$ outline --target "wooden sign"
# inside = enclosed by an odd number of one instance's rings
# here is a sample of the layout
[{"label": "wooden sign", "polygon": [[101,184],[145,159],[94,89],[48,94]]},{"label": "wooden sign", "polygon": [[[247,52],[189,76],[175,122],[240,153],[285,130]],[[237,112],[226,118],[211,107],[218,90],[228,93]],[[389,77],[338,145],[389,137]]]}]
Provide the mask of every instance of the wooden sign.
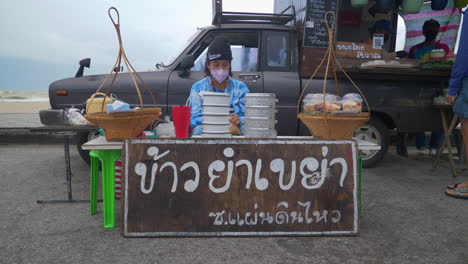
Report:
[{"label": "wooden sign", "polygon": [[337,57],[359,58],[362,59],[382,59],[382,49],[373,49],[372,45],[362,43],[346,42],[336,42],[336,46],[335,53]]},{"label": "wooden sign", "polygon": [[127,237],[206,236],[276,236],[357,235],[359,231],[356,149],[355,141],[336,141],[261,139],[189,139],[185,140],[167,139],[127,139],[124,148],[124,195],[121,214],[122,223],[121,228],[122,234]]},{"label": "wooden sign", "polygon": [[306,15],[304,25],[304,32],[303,47],[328,48],[328,31],[324,19],[325,19],[325,15],[328,11],[332,11],[336,14],[338,7],[337,0],[307,0],[307,4]]}]

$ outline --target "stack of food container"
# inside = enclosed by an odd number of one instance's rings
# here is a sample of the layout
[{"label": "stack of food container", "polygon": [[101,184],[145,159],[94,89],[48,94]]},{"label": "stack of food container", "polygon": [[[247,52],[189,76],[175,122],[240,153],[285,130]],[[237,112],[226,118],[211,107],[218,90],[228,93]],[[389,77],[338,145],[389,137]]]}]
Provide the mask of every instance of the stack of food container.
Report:
[{"label": "stack of food container", "polygon": [[326,94],[324,99],[323,94],[309,94],[304,98],[303,103],[304,113],[310,114],[325,113],[358,113],[362,111],[362,97],[358,94],[352,93],[344,95],[341,99],[339,96],[331,94]]},{"label": "stack of food container", "polygon": [[230,125],[229,118],[230,120],[230,96],[226,93],[206,92],[202,94],[203,100],[203,121],[202,126],[203,130],[202,135],[204,137],[232,137],[229,131]]},{"label": "stack of food container", "polygon": [[277,113],[276,106],[277,100],[275,94],[269,93],[250,93],[246,95],[245,100],[246,105],[245,110],[245,137],[268,138],[272,138],[277,136],[277,132],[275,126],[277,122],[275,117],[276,111]]}]

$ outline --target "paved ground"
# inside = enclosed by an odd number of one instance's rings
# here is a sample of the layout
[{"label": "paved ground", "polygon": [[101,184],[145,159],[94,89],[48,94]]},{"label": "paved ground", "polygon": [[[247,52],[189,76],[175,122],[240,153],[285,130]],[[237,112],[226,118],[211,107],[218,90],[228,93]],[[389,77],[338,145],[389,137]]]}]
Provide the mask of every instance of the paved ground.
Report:
[{"label": "paved ground", "polygon": [[16,128],[33,127],[42,126],[38,113],[32,113],[28,114],[26,113],[10,114],[0,113],[0,128]]},{"label": "paved ground", "polygon": [[[67,194],[63,169],[63,151],[60,145],[0,145],[0,211],[0,263],[426,263],[468,263],[468,200],[459,200],[446,197],[443,193],[444,186],[454,182],[446,167],[442,167],[435,173],[430,172],[430,157],[413,154],[407,159],[391,154],[386,157],[379,167],[365,170],[363,190],[363,215],[361,219],[361,233],[359,237],[293,237],[271,238],[173,238],[169,239],[145,238],[126,239],[121,237],[119,227],[111,230],[102,228],[102,209],[94,216],[88,215],[88,204],[60,204],[36,205],[36,199],[65,199]],[[80,159],[76,150],[72,148],[73,187],[76,199],[88,199],[89,178],[88,167]],[[468,171],[454,181],[468,180]]]}]

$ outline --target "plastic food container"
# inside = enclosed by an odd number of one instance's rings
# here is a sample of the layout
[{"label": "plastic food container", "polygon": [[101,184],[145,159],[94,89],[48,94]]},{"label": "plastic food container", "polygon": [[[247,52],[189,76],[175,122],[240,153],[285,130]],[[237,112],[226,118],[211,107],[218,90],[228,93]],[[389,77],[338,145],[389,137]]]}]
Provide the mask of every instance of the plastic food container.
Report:
[{"label": "plastic food container", "polygon": [[277,137],[277,131],[273,129],[263,128],[252,128],[248,129],[246,128],[244,132],[246,138],[273,138]]},{"label": "plastic food container", "polygon": [[358,100],[362,101],[362,98],[360,94],[356,93],[347,93],[349,94],[345,94],[342,98],[342,100]]},{"label": "plastic food container", "polygon": [[344,95],[341,102],[342,106],[342,110],[346,112],[350,112],[357,113],[362,112],[362,103],[363,101],[361,95],[356,93],[349,93],[345,95]]},{"label": "plastic food container", "polygon": [[205,112],[212,113],[217,113],[222,114],[229,115],[231,109],[229,106],[223,105],[217,105],[213,104],[207,105],[208,104],[203,104],[203,108],[202,109],[205,114]]},{"label": "plastic food container", "polygon": [[332,94],[325,94],[325,105],[324,103],[323,94],[308,94],[303,101],[303,111],[307,113],[330,113],[334,112],[341,111],[341,101],[340,97]]},{"label": "plastic food container", "polygon": [[201,136],[203,137],[212,138],[229,138],[233,136],[229,133],[221,132],[203,132]]},{"label": "plastic food container", "polygon": [[245,102],[246,106],[264,106],[275,107],[278,100],[276,99],[276,95],[272,93],[250,93],[245,96]]},{"label": "plastic food container", "polygon": [[202,93],[203,105],[221,105],[228,106],[229,108],[230,102],[230,95],[226,93],[206,92],[204,92]]},{"label": "plastic food container", "polygon": [[362,101],[358,102],[359,101],[349,100],[346,100],[342,101],[342,107],[343,111],[347,112],[351,112],[356,113],[362,112]]},{"label": "plastic food container", "polygon": [[230,115],[216,113],[204,112],[202,119],[203,119],[203,122],[210,123],[229,123],[230,117]]},{"label": "plastic food container", "polygon": [[229,122],[225,123],[214,123],[204,122],[203,124],[202,122],[203,133],[229,133],[230,124]]},{"label": "plastic food container", "polygon": [[444,59],[446,55],[444,50],[442,49],[434,49],[436,50],[432,50],[430,54],[430,59],[433,60],[442,60]]},{"label": "plastic food container", "polygon": [[255,128],[265,128],[274,129],[276,124],[277,124],[277,120],[269,118],[261,117],[247,117],[243,120],[245,120],[245,125],[246,129]]},{"label": "plastic food container", "polygon": [[276,107],[264,106],[247,106],[244,111],[245,117],[264,117],[274,119],[277,112],[278,111],[274,108]]}]

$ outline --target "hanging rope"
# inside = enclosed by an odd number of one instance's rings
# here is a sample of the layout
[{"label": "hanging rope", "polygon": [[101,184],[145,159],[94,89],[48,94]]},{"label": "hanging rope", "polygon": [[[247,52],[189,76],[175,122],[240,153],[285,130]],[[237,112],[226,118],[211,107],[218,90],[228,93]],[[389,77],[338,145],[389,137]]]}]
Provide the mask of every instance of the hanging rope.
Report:
[{"label": "hanging rope", "polygon": [[[144,108],[142,95],[138,84],[135,77],[136,76],[139,80],[145,89],[151,97],[154,105],[156,105],[156,101],[153,94],[139,74],[138,74],[129,61],[124,50],[123,45],[120,29],[120,18],[118,10],[114,7],[108,8],[108,14],[116,30],[117,35],[119,44],[119,52],[115,63],[111,71],[106,77],[96,92],[99,93],[112,75],[112,79],[106,90],[102,106],[103,112],[105,100],[109,95],[121,67],[122,59],[128,70],[129,75],[137,92],[140,103],[140,108]],[[116,19],[113,18],[111,11],[115,12]],[[91,101],[95,98],[92,96]]]},{"label": "hanging rope", "polygon": [[323,95],[323,104],[325,107],[326,101],[327,80],[329,73],[330,65],[333,71],[333,75],[335,82],[335,86],[336,92],[339,96],[341,93],[338,80],[336,65],[338,65],[338,67],[344,74],[352,84],[358,91],[362,97],[366,104],[370,114],[371,109],[366,98],[362,92],[359,88],[346,72],[336,58],[334,46],[334,33],[336,25],[336,17],[334,12],[329,11],[325,14],[324,18],[328,33],[328,37],[329,41],[327,50],[322,60],[314,72],[306,83],[299,98],[297,105],[297,112],[299,115],[300,109],[300,104],[303,97],[312,80],[315,76],[326,60],[327,61],[326,66],[324,78],[322,91]]}]

